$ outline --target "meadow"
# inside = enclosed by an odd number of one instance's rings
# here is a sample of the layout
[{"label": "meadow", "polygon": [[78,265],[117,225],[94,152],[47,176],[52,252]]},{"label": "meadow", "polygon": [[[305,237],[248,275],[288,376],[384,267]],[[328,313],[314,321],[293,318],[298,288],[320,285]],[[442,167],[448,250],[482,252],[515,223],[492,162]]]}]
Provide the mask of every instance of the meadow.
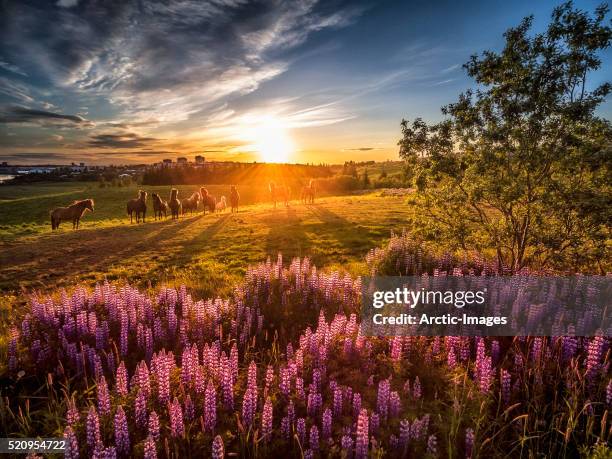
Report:
[{"label": "meadow", "polygon": [[[414,240],[404,222],[416,219],[406,192],[389,190],[319,198],[313,206],[293,201],[288,208],[258,201],[254,191],[240,190],[246,203],[238,213],[218,213],[130,224],[124,213],[125,201],[135,195],[138,188],[101,188],[96,185],[74,183],[0,187],[3,219],[1,297],[2,311],[0,428],[9,436],[63,436],[67,442],[66,457],[271,457],[289,453],[290,457],[609,457],[610,428],[607,411],[612,401],[608,338],[566,338],[364,337],[359,334],[360,276],[456,272],[466,265]],[[49,208],[85,196],[96,199],[96,211],[83,217],[82,229],[51,231],[45,216]],[[495,265],[480,261],[469,268],[496,274]],[[167,192],[168,187],[146,187],[147,191]],[[186,194],[194,187],[180,188]]]}]

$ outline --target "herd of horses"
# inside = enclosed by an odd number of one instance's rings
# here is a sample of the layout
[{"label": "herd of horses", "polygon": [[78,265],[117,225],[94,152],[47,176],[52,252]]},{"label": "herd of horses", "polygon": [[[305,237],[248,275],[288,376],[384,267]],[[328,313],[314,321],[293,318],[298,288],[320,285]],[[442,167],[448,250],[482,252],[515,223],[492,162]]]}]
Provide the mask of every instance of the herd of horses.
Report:
[{"label": "herd of horses", "polygon": [[[219,200],[208,192],[206,188],[202,187],[188,198],[179,199],[177,188],[172,188],[168,202],[163,200],[159,194],[152,193],[154,220],[167,218],[169,213],[174,221],[188,212],[192,214],[198,211],[200,204],[205,215],[207,210],[211,213],[222,212],[227,209],[227,201],[225,196],[221,196]],[[66,207],[58,207],[50,212],[52,230],[59,228],[61,221],[71,221],[74,229],[78,229],[80,220],[86,211],[94,211],[94,199],[79,200]],[[137,197],[127,202],[126,210],[132,224],[135,216],[136,223],[145,221],[148,193],[140,189]],[[270,182],[267,187],[275,210],[278,202],[282,202],[288,208],[292,190],[286,185],[278,185],[274,182]],[[300,199],[305,204],[314,204],[316,191],[314,183],[311,179],[309,184],[302,187]],[[229,201],[231,212],[238,212],[240,197],[235,185],[230,187]]]}]

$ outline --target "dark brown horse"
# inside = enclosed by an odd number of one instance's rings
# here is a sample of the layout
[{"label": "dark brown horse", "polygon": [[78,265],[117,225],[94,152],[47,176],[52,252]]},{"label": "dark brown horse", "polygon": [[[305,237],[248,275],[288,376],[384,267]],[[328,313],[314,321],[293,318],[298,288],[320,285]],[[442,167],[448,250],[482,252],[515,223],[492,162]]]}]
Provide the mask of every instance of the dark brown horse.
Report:
[{"label": "dark brown horse", "polygon": [[301,196],[302,202],[305,204],[314,204],[315,197],[316,191],[314,183],[314,182],[311,178],[308,185],[303,187],[302,189]]},{"label": "dark brown horse", "polygon": [[181,202],[178,198],[178,190],[173,188],[171,191],[171,195],[168,204],[170,208],[172,216],[172,219],[178,219],[181,211]]},{"label": "dark brown horse", "polygon": [[141,216],[144,223],[145,221],[147,192],[139,189],[139,197],[128,201],[127,206],[127,212],[130,217],[130,222],[133,223],[133,214],[136,213],[136,222],[139,223]]},{"label": "dark brown horse", "polygon": [[163,218],[167,217],[167,214],[170,209],[166,201],[162,200],[160,196],[156,193],[153,193],[152,195],[154,214],[156,221],[158,217],[161,219],[163,213]]},{"label": "dark brown horse", "polygon": [[230,195],[230,200],[231,212],[235,212],[234,211],[238,212],[238,207],[240,199],[240,196],[235,186],[233,185],[231,186]]},{"label": "dark brown horse", "polygon": [[74,201],[69,207],[61,207],[54,209],[50,212],[52,230],[58,229],[62,220],[71,220],[73,224],[73,229],[78,229],[80,223],[80,219],[87,210],[94,212],[94,203],[93,199],[84,199],[86,200]]},{"label": "dark brown horse", "polygon": [[211,213],[214,213],[216,208],[216,203],[217,203],[216,199],[213,195],[209,194],[207,189],[202,187],[201,189],[200,187],[200,193],[203,205],[204,215],[206,212],[207,207],[208,209]]},{"label": "dark brown horse", "polygon": [[200,200],[200,193],[196,192],[192,194],[190,198],[186,198],[181,200],[182,210],[183,216],[189,210],[192,215],[193,211],[197,211],[198,204]]}]

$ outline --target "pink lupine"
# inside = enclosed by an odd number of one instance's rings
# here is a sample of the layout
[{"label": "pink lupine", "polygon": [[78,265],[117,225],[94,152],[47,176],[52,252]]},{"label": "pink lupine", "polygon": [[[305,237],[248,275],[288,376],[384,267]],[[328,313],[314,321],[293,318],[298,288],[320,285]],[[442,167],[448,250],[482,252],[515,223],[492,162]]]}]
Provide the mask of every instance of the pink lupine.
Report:
[{"label": "pink lupine", "polygon": [[79,422],[80,418],[80,413],[76,406],[75,400],[71,397],[67,399],[67,406],[66,421],[68,426],[74,426]]},{"label": "pink lupine", "polygon": [[362,409],[359,414],[357,422],[357,427],[355,445],[355,457],[358,459],[365,459],[368,457],[369,441],[369,418],[367,410]]},{"label": "pink lupine", "polygon": [[115,445],[116,449],[119,454],[127,456],[129,454],[130,448],[129,432],[128,428],[127,419],[123,407],[119,405],[116,412],[114,420],[115,441]]},{"label": "pink lupine", "polygon": [[160,439],[160,428],[159,417],[155,411],[151,411],[149,414],[148,427],[148,433],[157,443]]},{"label": "pink lupine", "polygon": [[170,420],[170,428],[172,437],[180,437],[184,436],[185,430],[184,426],[182,408],[180,403],[176,397],[175,397],[173,401],[168,404],[168,416]]},{"label": "pink lupine", "polygon": [[145,396],[143,390],[139,388],[134,404],[134,415],[135,421],[137,426],[141,427],[145,427],[147,424],[147,404]]},{"label": "pink lupine", "polygon": [[344,435],[342,436],[341,441],[341,447],[347,458],[352,458],[353,456],[353,440],[350,435]]},{"label": "pink lupine", "polygon": [[111,411],[111,405],[109,392],[108,387],[106,380],[103,375],[98,381],[96,387],[97,387],[97,391],[98,409],[101,415],[109,415]]},{"label": "pink lupine", "polygon": [[91,406],[88,413],[86,422],[87,442],[88,446],[91,451],[96,448],[101,441],[100,427],[99,418],[95,407]]},{"label": "pink lupine", "polygon": [[222,437],[220,435],[216,435],[214,439],[212,444],[211,459],[224,459],[225,453],[224,449],[224,445]]},{"label": "pink lupine", "polygon": [[264,405],[261,420],[261,430],[262,436],[267,443],[270,439],[271,433],[272,433],[273,413],[273,408],[272,403],[270,397],[267,397]]},{"label": "pink lupine", "polygon": [[116,378],[116,389],[118,394],[125,397],[128,393],[128,376],[127,371],[125,365],[123,361],[121,361],[117,369]]},{"label": "pink lupine", "polygon": [[433,457],[437,457],[438,453],[437,444],[437,439],[435,435],[430,435],[428,439],[427,446],[427,453]]},{"label": "pink lupine", "polygon": [[185,396],[184,404],[185,420],[190,421],[194,419],[195,413],[195,407],[190,395],[191,394],[187,394],[186,398]]},{"label": "pink lupine", "polygon": [[511,382],[511,376],[509,372],[504,369],[500,369],[500,379],[502,399],[506,405],[510,401]]},{"label": "pink lupine", "polygon": [[242,408],[242,420],[243,424],[247,427],[251,426],[253,422],[257,405],[256,396],[253,389],[249,386],[248,386],[244,394]]},{"label": "pink lupine", "polygon": [[353,396],[353,404],[352,402],[353,408],[353,414],[356,419],[361,411],[362,402],[361,404],[361,394],[359,393],[354,393]]},{"label": "pink lupine", "polygon": [[157,451],[155,442],[152,436],[148,435],[144,443],[144,459],[157,459]]},{"label": "pink lupine", "polygon": [[79,459],[79,447],[77,438],[72,427],[69,424],[64,431],[63,437],[65,441],[64,459]]}]

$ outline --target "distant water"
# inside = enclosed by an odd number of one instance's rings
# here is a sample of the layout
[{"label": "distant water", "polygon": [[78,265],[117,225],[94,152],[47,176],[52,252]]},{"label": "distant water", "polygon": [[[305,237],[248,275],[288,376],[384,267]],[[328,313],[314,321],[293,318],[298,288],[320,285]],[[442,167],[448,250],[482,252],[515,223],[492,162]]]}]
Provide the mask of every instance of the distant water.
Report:
[{"label": "distant water", "polygon": [[16,176],[10,175],[4,175],[0,174],[0,183],[2,183],[6,181],[8,181],[14,178]]}]

